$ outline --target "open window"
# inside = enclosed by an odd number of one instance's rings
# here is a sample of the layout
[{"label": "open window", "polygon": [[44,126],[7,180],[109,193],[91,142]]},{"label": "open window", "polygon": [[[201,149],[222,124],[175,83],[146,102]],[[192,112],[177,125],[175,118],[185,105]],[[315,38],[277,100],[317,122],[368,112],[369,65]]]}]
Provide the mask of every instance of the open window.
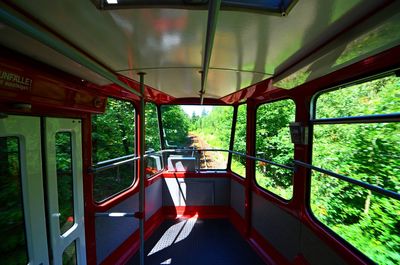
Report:
[{"label": "open window", "polygon": [[222,151],[229,149],[233,114],[233,107],[229,106],[197,106],[185,105],[181,106],[175,105],[167,105],[161,107],[163,130],[166,148],[170,150],[166,155],[167,169],[171,171],[218,170],[227,170],[228,152]]},{"label": "open window", "polygon": [[92,157],[95,170],[94,177],[93,197],[96,202],[102,202],[122,192],[132,186],[136,182],[135,159],[134,161],[135,151],[135,110],[131,102],[109,98],[107,104],[105,113],[92,116]]},{"label": "open window", "polygon": [[[390,75],[373,80],[326,91],[318,96],[315,103],[315,112],[313,121],[313,150],[312,157],[313,165],[383,189],[400,193],[400,93],[400,78],[394,75]],[[312,171],[311,181],[310,202],[311,209],[314,215],[319,221],[348,242],[375,262],[381,264],[398,264],[400,260],[400,239],[399,235],[400,221],[400,201],[377,193],[361,186],[317,172]]]},{"label": "open window", "polygon": [[[287,165],[292,163],[294,156],[294,146],[291,140],[289,125],[295,120],[295,103],[290,99],[286,99],[278,101],[264,104],[258,107],[256,117],[256,156],[283,165]],[[256,161],[256,183],[262,188],[286,200],[290,200],[293,195],[293,173],[291,170],[260,161]]]},{"label": "open window", "polygon": [[[233,151],[240,152],[238,153],[246,154],[246,143],[247,115],[247,104],[242,104],[238,106],[237,118],[235,128],[234,140]],[[231,170],[238,175],[242,177],[246,177],[246,157],[235,154],[232,154]]]},{"label": "open window", "polygon": [[145,110],[145,150],[146,154],[145,163],[145,172],[147,179],[154,175],[158,172],[163,169],[162,159],[162,155],[160,151],[161,149],[160,131],[159,128],[157,108],[155,104],[151,103],[146,103]]}]

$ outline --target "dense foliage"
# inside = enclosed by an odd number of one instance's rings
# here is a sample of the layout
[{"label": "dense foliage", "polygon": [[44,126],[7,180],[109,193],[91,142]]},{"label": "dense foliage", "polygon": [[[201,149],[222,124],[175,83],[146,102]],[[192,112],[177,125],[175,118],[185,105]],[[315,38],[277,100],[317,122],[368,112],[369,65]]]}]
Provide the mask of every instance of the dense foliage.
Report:
[{"label": "dense foliage", "polygon": [[[386,198],[369,191],[323,175],[314,173],[312,178],[311,201],[311,207],[316,217],[322,222],[376,262],[383,264],[400,264],[400,202],[393,199]],[[368,124],[353,124],[319,125],[314,127],[313,154],[313,164],[392,191],[400,192],[400,123],[370,123]],[[316,112],[317,118],[322,118],[394,113],[400,112],[400,79],[392,76],[323,94],[318,98]]]},{"label": "dense foliage", "polygon": [[156,105],[152,103],[146,103],[145,110],[145,149],[148,150],[152,149],[152,150],[156,151],[161,150],[160,135],[158,123],[158,117]]},{"label": "dense foliage", "polygon": [[93,163],[120,157],[125,155],[134,154],[135,146],[135,111],[132,104],[129,102],[109,98],[108,101],[105,113],[92,116],[92,144],[93,150],[92,155]]},{"label": "dense foliage", "polygon": [[166,145],[167,149],[169,147],[173,148],[186,146],[189,142],[188,134],[189,130],[190,123],[190,119],[189,117],[180,106],[176,105],[166,105],[161,107],[162,117],[162,121]]},{"label": "dense foliage", "polygon": [[[238,107],[237,121],[236,119],[235,128],[234,141],[233,150],[245,154],[246,152],[246,138],[247,116],[247,104],[243,104]],[[242,156],[233,154],[232,157],[231,166],[231,170],[236,173],[243,177],[246,177],[246,158]]]},{"label": "dense foliage", "polygon": [[[196,136],[196,140],[200,141],[199,146],[204,149],[229,149],[229,145],[231,134],[233,108],[229,106],[214,106],[208,114],[204,107],[200,116],[197,116],[194,112],[191,118],[191,134]],[[202,152],[201,155],[200,168],[207,169],[211,168],[216,169],[227,169],[228,153],[226,152],[208,151],[210,152]]]},{"label": "dense foliage", "polygon": [[208,114],[204,110],[200,116],[192,115],[191,122],[191,131],[197,135],[205,139],[210,146],[210,148],[216,148],[229,149],[229,145],[231,130],[232,123],[233,107],[215,106]]},{"label": "dense foliage", "polygon": [[[262,105],[257,109],[256,124],[256,153],[257,157],[263,158],[277,163],[286,165],[291,163],[294,157],[294,149],[290,137],[289,124],[294,121],[295,111],[295,105],[292,100],[288,99]],[[258,162],[256,168],[256,182],[262,187],[285,199],[289,200],[292,196],[293,191],[292,184],[293,173],[289,170],[285,169],[263,162]]]},{"label": "dense foliage", "polygon": [[[135,154],[135,110],[130,102],[109,98],[105,113],[92,116],[92,146],[93,150],[92,155],[93,163],[101,162],[106,160],[113,159],[128,155]],[[119,193],[132,185],[135,180],[134,162],[130,162],[95,174],[94,179],[93,196],[95,200],[99,202],[104,200],[115,194]]]},{"label": "dense foliage", "polygon": [[28,260],[27,254],[25,230],[24,225],[24,216],[22,198],[22,192],[19,157],[19,141],[17,137],[0,137],[0,221],[0,232],[2,239],[0,242],[0,250],[1,262],[4,264],[27,264]]},{"label": "dense foliage", "polygon": [[[311,208],[316,218],[374,261],[381,264],[400,264],[400,201],[381,196],[362,188],[334,178],[313,172],[311,186]],[[400,123],[375,123],[320,125],[315,125],[313,137],[313,164],[317,166],[397,192],[400,190]],[[316,109],[316,118],[333,118],[338,117],[396,113],[400,112],[400,78],[391,76],[325,93],[318,98]],[[257,156],[283,164],[290,164],[293,158],[293,144],[291,143],[288,125],[294,120],[295,106],[291,100],[283,100],[260,106],[257,111],[256,144]],[[267,164],[257,163],[256,180],[260,186],[286,199],[292,198],[292,176],[289,172]],[[216,110],[191,120],[197,125],[191,128],[197,130],[209,141],[220,147],[225,147],[229,141],[230,130],[215,129],[215,124],[229,124],[232,115]],[[239,111],[236,126],[234,149],[245,153],[245,127],[246,120],[245,111]],[[245,160],[233,155],[232,169],[244,176]]]}]

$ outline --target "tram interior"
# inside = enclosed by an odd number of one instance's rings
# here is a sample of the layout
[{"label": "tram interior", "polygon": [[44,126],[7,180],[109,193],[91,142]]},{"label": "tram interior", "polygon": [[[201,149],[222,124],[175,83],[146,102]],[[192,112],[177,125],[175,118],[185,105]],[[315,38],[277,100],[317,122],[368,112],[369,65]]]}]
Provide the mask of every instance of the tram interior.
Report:
[{"label": "tram interior", "polygon": [[0,264],[150,264],[242,264],[400,264],[400,158],[400,1],[352,0],[271,0],[267,1],[215,0],[170,0],[166,1],[102,0],[49,1],[3,0],[0,4],[0,231]]}]

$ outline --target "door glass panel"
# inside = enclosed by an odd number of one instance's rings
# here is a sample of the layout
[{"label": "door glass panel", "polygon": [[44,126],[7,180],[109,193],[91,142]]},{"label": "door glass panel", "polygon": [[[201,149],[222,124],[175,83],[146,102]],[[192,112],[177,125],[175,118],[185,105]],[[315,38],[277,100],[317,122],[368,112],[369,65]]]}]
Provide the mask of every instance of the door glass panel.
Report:
[{"label": "door glass panel", "polygon": [[76,246],[76,240],[75,240],[66,248],[63,254],[63,265],[76,265],[77,263]]},{"label": "door glass panel", "polygon": [[74,222],[73,181],[72,158],[71,132],[58,132],[56,135],[56,153],[57,175],[57,181],[58,197],[60,217],[60,228],[61,234],[65,233],[69,228],[71,228]]},{"label": "door glass panel", "polygon": [[0,137],[0,234],[2,239],[0,241],[0,255],[2,264],[28,264],[28,257],[26,245],[26,238],[22,197],[22,192],[20,166],[19,141],[17,137]]}]

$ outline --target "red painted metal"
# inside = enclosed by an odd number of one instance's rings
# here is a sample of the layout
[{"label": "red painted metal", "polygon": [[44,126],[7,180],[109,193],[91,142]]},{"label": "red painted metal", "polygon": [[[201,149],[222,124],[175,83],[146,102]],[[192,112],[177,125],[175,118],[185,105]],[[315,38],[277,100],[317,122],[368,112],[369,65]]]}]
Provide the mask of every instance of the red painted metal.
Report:
[{"label": "red painted metal", "polygon": [[[145,84],[145,100],[148,101],[154,102],[158,104],[165,104],[175,100],[175,98],[167,94],[149,86]],[[139,97],[129,92],[114,84],[110,84],[102,87],[105,92],[110,93],[123,94],[126,99],[138,101]],[[139,92],[139,88],[140,84],[136,81],[124,76],[118,75],[119,80],[120,80],[132,88]]]},{"label": "red painted metal", "polygon": [[82,151],[83,161],[83,181],[84,201],[85,209],[84,213],[85,223],[85,235],[86,247],[87,255],[87,265],[93,265],[97,264],[96,257],[96,248],[95,225],[95,210],[93,196],[93,174],[88,171],[92,164],[92,155],[91,126],[91,115],[87,113],[87,115],[82,121],[82,143],[84,147]]},{"label": "red painted metal", "polygon": [[[255,161],[246,157],[246,167],[245,190],[245,214],[246,232],[246,236],[249,236],[251,231],[252,223],[251,217],[252,201],[251,187],[254,185],[255,173]],[[246,154],[250,156],[255,156],[255,147],[256,113],[256,107],[253,100],[247,100],[247,117],[246,140]]]},{"label": "red painted metal", "polygon": [[[185,105],[199,105],[200,103],[200,99],[198,98],[177,98],[169,102],[168,103],[168,104]],[[203,103],[203,105],[226,105],[226,103],[225,102],[220,100],[221,99],[204,98]]]},{"label": "red painted metal", "polygon": [[[0,80],[0,88],[1,94],[0,101],[2,108],[19,113],[26,113],[40,111],[47,111],[48,114],[52,114],[54,109],[58,111],[96,113],[104,112],[105,107],[106,97],[98,95],[95,90],[100,88],[93,84],[89,85],[78,78],[55,69],[46,65],[27,58],[9,50],[2,48],[0,51],[0,71],[1,75]],[[32,107],[30,111],[22,111],[15,108],[15,104],[31,104]]]},{"label": "red painted metal", "polygon": [[236,104],[241,102],[245,102],[247,99],[252,98],[256,98],[264,95],[277,88],[273,87],[271,78],[264,80],[250,86],[228,95],[221,98],[220,99],[221,101],[226,103],[227,104]]},{"label": "red painted metal", "polygon": [[231,175],[229,173],[225,172],[220,172],[218,173],[206,171],[202,172],[174,172],[164,171],[163,174],[163,178],[230,178]]}]

